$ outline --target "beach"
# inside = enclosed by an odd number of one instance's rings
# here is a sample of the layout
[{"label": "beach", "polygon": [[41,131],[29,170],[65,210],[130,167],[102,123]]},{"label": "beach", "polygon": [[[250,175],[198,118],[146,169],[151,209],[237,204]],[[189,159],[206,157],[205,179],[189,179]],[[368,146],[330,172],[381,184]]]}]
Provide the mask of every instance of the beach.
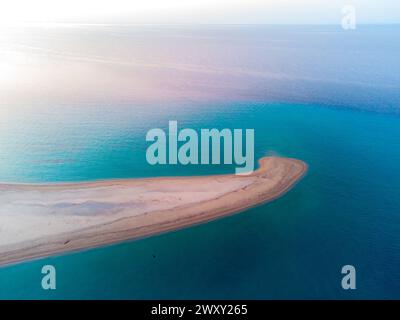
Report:
[{"label": "beach", "polygon": [[265,157],[260,159],[258,169],[248,176],[224,175],[151,178],[101,181],[84,183],[31,184],[0,184],[0,265],[4,265],[37,258],[145,237],[205,222],[238,212],[250,207],[273,200],[284,194],[303,176],[308,166],[301,160],[277,157]]}]

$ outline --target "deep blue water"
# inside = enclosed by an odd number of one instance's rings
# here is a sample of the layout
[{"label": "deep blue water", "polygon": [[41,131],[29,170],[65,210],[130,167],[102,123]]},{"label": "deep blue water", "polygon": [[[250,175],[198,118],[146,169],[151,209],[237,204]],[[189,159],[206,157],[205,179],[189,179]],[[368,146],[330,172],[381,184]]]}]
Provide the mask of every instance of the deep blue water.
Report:
[{"label": "deep blue water", "polygon": [[[147,129],[158,127],[167,128],[168,120],[178,120],[179,127],[204,128],[255,128],[256,157],[272,154],[298,158],[308,163],[309,172],[288,194],[275,201],[217,221],[141,240],[0,268],[0,298],[109,298],[113,299],[180,298],[341,298],[400,298],[400,119],[398,115],[307,105],[239,102],[235,103],[202,104],[188,103],[176,110],[172,104],[135,107],[128,105],[98,107],[89,105],[64,108],[46,108],[31,110],[14,109],[6,124],[0,127],[0,142],[3,153],[0,157],[0,180],[24,182],[73,181],[131,177],[204,174],[232,172],[233,167],[217,166],[149,166],[145,159]],[[52,263],[57,269],[57,290],[49,292],[41,289],[41,266]],[[341,267],[347,264],[355,265],[357,273],[357,290],[344,291],[341,287]]]}]

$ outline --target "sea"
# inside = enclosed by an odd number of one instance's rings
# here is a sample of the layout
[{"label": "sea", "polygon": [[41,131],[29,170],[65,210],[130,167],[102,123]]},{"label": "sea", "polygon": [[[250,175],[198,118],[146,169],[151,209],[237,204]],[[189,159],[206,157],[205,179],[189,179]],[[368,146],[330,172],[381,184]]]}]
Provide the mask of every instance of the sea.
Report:
[{"label": "sea", "polygon": [[[146,160],[146,131],[155,128],[168,129],[168,121],[178,120],[178,128],[207,129],[255,129],[255,158],[269,155],[298,158],[309,164],[308,172],[288,193],[276,200],[212,222],[142,239],[0,267],[0,299],[400,299],[400,74],[400,26],[362,26],[348,32],[335,26],[74,26],[2,30],[0,36],[0,113],[0,181],[7,183],[39,183],[74,182],[146,177],[208,175],[234,172],[235,165],[149,165]],[[56,290],[44,290],[41,285],[43,265],[53,265],[56,270]],[[350,264],[356,269],[356,290],[343,290],[342,267]],[[0,233],[3,226],[0,215]]]}]

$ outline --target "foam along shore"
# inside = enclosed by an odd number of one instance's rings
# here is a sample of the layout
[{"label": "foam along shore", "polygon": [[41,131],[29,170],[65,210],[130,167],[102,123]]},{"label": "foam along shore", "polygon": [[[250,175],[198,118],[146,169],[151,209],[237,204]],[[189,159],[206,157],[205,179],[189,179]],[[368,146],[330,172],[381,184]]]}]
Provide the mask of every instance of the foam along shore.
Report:
[{"label": "foam along shore", "polygon": [[103,181],[90,183],[36,185],[14,184],[0,184],[0,265],[8,264],[31,259],[113,243],[125,240],[144,237],[201,223],[244,210],[249,207],[275,199],[285,193],[300,179],[307,169],[307,165],[300,160],[275,157],[265,157],[260,160],[260,168],[248,176],[229,175],[153,178]]}]

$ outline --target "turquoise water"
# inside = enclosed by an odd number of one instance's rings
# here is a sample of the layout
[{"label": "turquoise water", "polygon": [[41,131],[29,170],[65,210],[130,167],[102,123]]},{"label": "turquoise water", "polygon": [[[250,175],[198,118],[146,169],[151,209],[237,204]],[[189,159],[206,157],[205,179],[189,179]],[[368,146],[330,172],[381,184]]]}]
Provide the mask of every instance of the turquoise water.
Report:
[{"label": "turquoise water", "polygon": [[[109,298],[113,299],[246,298],[400,298],[400,126],[400,116],[394,115],[323,107],[316,105],[242,103],[188,104],[177,109],[173,105],[141,106],[124,105],[99,107],[87,105],[64,108],[16,109],[10,111],[0,127],[0,181],[24,182],[80,181],[112,178],[204,174],[233,172],[233,166],[149,166],[145,159],[145,133],[153,127],[167,128],[169,120],[178,120],[179,127],[204,128],[255,128],[256,158],[269,154],[300,158],[309,164],[309,172],[288,194],[275,201],[217,221],[141,240],[0,268],[0,298]],[[49,292],[41,289],[41,266],[51,264],[57,268],[57,290]],[[341,290],[341,267],[347,264],[354,265],[357,271],[357,289],[352,291]]]}]

